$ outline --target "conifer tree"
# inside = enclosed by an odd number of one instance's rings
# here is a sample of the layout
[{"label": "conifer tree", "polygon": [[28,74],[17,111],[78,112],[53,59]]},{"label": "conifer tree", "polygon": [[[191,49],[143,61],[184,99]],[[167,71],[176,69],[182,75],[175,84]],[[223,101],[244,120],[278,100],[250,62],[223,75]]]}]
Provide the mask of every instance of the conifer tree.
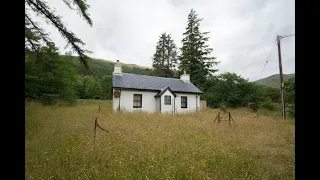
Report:
[{"label": "conifer tree", "polygon": [[162,33],[159,38],[159,40],[156,47],[156,51],[152,58],[153,62],[154,73],[153,74],[157,76],[169,77],[173,77],[175,70],[177,62],[177,49],[172,38],[170,34]]},{"label": "conifer tree", "polygon": [[213,69],[213,66],[218,64],[215,57],[209,56],[213,49],[208,47],[210,46],[206,44],[209,40],[208,33],[210,32],[201,32],[199,27],[200,23],[203,19],[198,18],[198,16],[192,8],[188,16],[188,24],[186,28],[186,32],[183,33],[184,37],[182,41],[182,47],[180,48],[181,52],[181,56],[179,58],[180,61],[179,70],[180,75],[185,69],[189,75],[190,74],[190,81],[200,88],[204,86],[207,76],[217,71],[217,69]]},{"label": "conifer tree", "polygon": [[167,51],[168,53],[167,58],[166,69],[168,69],[173,74],[176,68],[176,66],[178,59],[177,48],[175,43],[170,34],[168,34],[167,37],[166,41]]}]

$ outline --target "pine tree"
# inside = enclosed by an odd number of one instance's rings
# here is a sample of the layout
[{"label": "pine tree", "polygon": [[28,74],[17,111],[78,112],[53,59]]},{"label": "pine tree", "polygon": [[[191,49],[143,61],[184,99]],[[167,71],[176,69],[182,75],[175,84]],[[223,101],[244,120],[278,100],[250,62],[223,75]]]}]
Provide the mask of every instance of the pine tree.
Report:
[{"label": "pine tree", "polygon": [[153,62],[152,67],[153,65],[154,70],[154,74],[160,76],[164,76],[163,69],[164,71],[164,60],[166,55],[165,54],[165,45],[166,33],[162,33],[160,37],[156,47],[156,51],[152,58]]},{"label": "pine tree", "polygon": [[173,74],[176,68],[177,61],[178,59],[177,48],[170,34],[168,34],[166,40],[167,55],[167,59],[166,68],[167,70],[171,71],[172,75]]},{"label": "pine tree", "polygon": [[168,77],[173,77],[175,70],[177,62],[177,49],[172,38],[170,34],[162,33],[159,38],[159,40],[156,47],[156,51],[153,57],[152,58],[153,61],[154,75]]},{"label": "pine tree", "polygon": [[198,16],[192,8],[188,16],[188,24],[186,28],[186,32],[182,34],[184,35],[182,42],[183,46],[180,48],[181,52],[181,56],[179,58],[180,62],[179,71],[181,75],[185,69],[190,75],[190,81],[200,88],[204,86],[207,76],[217,71],[216,69],[213,69],[213,66],[218,64],[215,57],[210,57],[210,53],[214,50],[205,43],[210,39],[206,35],[210,32],[201,32],[199,28],[200,23],[203,19],[198,18]]}]

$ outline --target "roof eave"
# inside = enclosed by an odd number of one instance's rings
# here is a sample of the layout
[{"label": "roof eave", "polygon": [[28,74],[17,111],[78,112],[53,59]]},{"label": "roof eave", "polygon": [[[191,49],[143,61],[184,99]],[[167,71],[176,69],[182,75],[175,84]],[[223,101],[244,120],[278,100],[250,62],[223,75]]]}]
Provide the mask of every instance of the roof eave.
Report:
[{"label": "roof eave", "polygon": [[165,91],[166,92],[168,89],[171,93],[171,94],[175,95],[173,96],[176,97],[176,94],[172,91],[170,87],[165,88],[163,91],[161,91],[156,95],[153,97],[159,97],[163,95]]},{"label": "roof eave", "polygon": [[[124,87],[112,86],[112,88],[120,89],[125,90],[135,90],[150,91],[154,91],[161,92],[161,90],[154,89],[150,89],[134,88],[130,88]],[[182,91],[172,91],[170,87],[171,92],[174,93],[184,93],[199,94],[203,94],[203,92],[198,92]]]},{"label": "roof eave", "polygon": [[133,90],[148,91],[156,91],[157,92],[161,90],[151,89],[147,89],[137,88],[133,88],[121,87],[113,86],[112,88],[124,90]]}]

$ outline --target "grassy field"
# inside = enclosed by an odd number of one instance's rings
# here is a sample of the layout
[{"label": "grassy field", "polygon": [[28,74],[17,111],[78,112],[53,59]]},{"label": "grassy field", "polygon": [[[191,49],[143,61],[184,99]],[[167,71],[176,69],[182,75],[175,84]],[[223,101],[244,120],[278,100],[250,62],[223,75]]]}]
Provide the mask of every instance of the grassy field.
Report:
[{"label": "grassy field", "polygon": [[[111,101],[80,101],[71,106],[51,106],[45,107],[35,102],[26,102],[25,162],[25,179],[139,179],[246,179],[294,179],[295,171],[294,145],[295,141],[294,130],[294,120],[282,120],[271,116],[257,115],[245,109],[230,110],[237,125],[230,126],[224,123],[211,123],[217,114],[218,110],[210,109],[197,114],[181,115],[169,115],[134,113],[124,113],[116,114],[111,112]],[[95,142],[93,137],[94,119],[98,117],[98,124],[109,131],[108,133],[98,129]],[[97,112],[99,103],[102,111]]]}]

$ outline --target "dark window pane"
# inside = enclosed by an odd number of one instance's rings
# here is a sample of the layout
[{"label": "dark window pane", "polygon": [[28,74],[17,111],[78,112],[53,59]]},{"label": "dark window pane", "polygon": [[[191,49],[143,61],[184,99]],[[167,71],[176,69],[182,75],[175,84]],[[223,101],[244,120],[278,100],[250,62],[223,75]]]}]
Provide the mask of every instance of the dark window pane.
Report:
[{"label": "dark window pane", "polygon": [[171,96],[166,96],[168,95],[164,96],[165,104],[166,105],[171,105]]},{"label": "dark window pane", "polygon": [[181,108],[187,108],[187,97],[185,96],[181,96]]},{"label": "dark window pane", "polygon": [[133,101],[133,107],[136,108],[141,108],[142,106],[142,94],[134,94]]}]

